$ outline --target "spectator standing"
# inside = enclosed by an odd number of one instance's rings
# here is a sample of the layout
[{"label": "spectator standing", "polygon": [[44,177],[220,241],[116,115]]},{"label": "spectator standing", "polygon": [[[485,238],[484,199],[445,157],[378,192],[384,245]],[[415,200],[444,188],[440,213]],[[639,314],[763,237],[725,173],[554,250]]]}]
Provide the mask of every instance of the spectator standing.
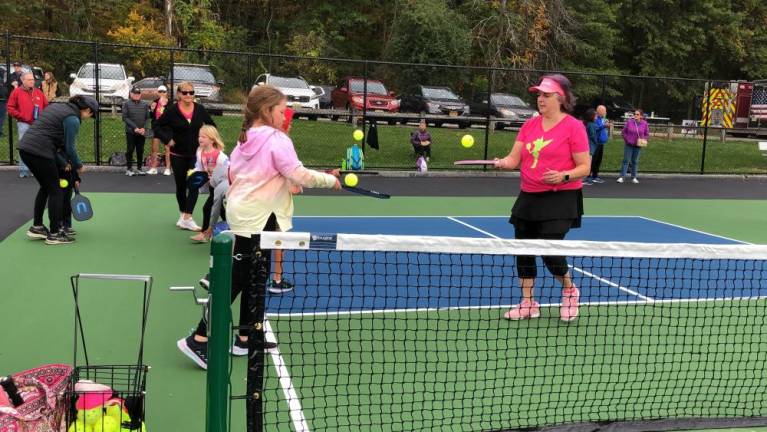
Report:
[{"label": "spectator standing", "polygon": [[216,125],[204,107],[194,101],[195,91],[192,83],[184,81],[177,86],[178,103],[167,108],[156,124],[155,134],[168,146],[171,153],[170,161],[176,187],[176,197],[180,215],[176,224],[178,228],[194,231],[200,231],[200,227],[191,218],[196,204],[197,194],[189,194],[187,186],[187,171],[194,169],[200,128],[205,124]]},{"label": "spectator standing", "polygon": [[42,90],[45,96],[49,103],[55,99],[57,95],[57,81],[51,71],[46,71],[44,75],[44,79],[42,83]]},{"label": "spectator standing", "polygon": [[[35,81],[32,71],[21,74],[22,85],[14,89],[10,94],[7,105],[7,109],[10,116],[17,120],[17,128],[19,143],[24,135],[29,128],[47,106],[48,102],[43,93],[40,89],[34,87]],[[20,178],[28,177],[31,175],[29,169],[21,158],[19,159]]]},{"label": "spectator standing", "polygon": [[640,140],[646,141],[649,137],[649,130],[648,123],[643,118],[643,111],[637,108],[634,113],[634,118],[627,121],[622,131],[622,135],[624,142],[624,155],[620,175],[616,182],[620,183],[624,183],[624,178],[627,174],[628,164],[631,163],[631,173],[632,177],[631,182],[635,184],[639,183],[637,176],[639,155],[641,151]]},{"label": "spectator standing", "polygon": [[[593,165],[593,157],[599,146],[598,141],[597,123],[596,122],[597,114],[595,110],[590,107],[585,113],[583,121],[586,129],[589,145],[589,153],[592,157],[592,167]],[[583,181],[583,185],[592,185],[594,182],[590,174]]]},{"label": "spectator standing", "polygon": [[591,173],[589,178],[586,179],[594,183],[604,183],[603,179],[599,177],[599,171],[600,169],[604,151],[604,146],[607,142],[609,138],[608,130],[609,128],[609,123],[606,117],[607,111],[605,105],[599,105],[596,110],[597,115],[596,120],[597,147],[592,155]]},{"label": "spectator standing", "polygon": [[[155,129],[157,121],[163,114],[169,102],[167,95],[167,87],[163,85],[158,87],[158,98],[155,99],[150,106],[151,118],[151,126],[153,133]],[[147,173],[151,175],[157,175],[157,160],[158,150],[161,140],[154,134],[151,143],[151,162],[149,171]],[[163,175],[170,176],[171,174],[170,161],[170,149],[166,144],[164,150],[165,167]]]},{"label": "spectator standing", "polygon": [[8,80],[12,90],[21,86],[22,86],[22,77],[23,73],[22,64],[19,62],[14,62],[13,64],[14,72],[11,73]]},{"label": "spectator standing", "polygon": [[[143,160],[143,154],[150,116],[150,108],[149,104],[141,99],[141,92],[139,88],[133,87],[130,92],[129,96],[129,100],[124,103],[122,109],[122,118],[125,124],[126,138],[127,145],[126,154],[126,176],[145,175],[146,173],[141,169]],[[136,170],[132,169],[133,155],[135,149],[136,157]]]}]

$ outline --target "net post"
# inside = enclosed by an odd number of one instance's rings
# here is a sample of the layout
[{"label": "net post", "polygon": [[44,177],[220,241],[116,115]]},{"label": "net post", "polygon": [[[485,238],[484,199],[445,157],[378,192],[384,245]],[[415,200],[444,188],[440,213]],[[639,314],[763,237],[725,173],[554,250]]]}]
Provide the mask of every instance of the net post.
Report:
[{"label": "net post", "polygon": [[230,400],[228,375],[230,332],[232,318],[230,305],[232,274],[233,235],[227,233],[223,233],[214,237],[211,244],[210,298],[209,307],[210,313],[209,324],[207,388],[206,415],[206,432],[227,432],[228,406]]}]

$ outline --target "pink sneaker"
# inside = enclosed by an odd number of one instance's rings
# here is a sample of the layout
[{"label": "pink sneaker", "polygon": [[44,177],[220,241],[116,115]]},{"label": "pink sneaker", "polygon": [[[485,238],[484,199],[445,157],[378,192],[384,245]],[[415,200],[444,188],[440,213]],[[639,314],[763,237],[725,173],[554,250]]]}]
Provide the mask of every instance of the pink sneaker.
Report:
[{"label": "pink sneaker", "polygon": [[579,311],[579,307],[578,303],[580,294],[578,288],[573,285],[570,289],[563,290],[562,303],[560,307],[560,317],[562,321],[569,322],[574,320],[577,318]]},{"label": "pink sneaker", "polygon": [[540,317],[540,306],[538,302],[526,300],[523,300],[521,303],[515,306],[504,314],[504,318],[511,320],[516,320],[536,318]]}]

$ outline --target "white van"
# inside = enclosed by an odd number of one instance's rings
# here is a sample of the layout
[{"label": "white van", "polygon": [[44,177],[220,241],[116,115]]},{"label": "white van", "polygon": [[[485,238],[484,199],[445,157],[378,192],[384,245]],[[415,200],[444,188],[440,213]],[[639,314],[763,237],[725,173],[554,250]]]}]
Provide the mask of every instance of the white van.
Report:
[{"label": "white van", "polygon": [[[109,104],[121,104],[128,100],[129,91],[134,78],[127,76],[124,66],[120,64],[99,63],[99,95],[100,103]],[[69,88],[69,96],[86,95],[95,96],[96,89],[95,68],[95,63],[86,63],[80,67],[79,71],[70,75],[73,80]]]},{"label": "white van", "polygon": [[261,74],[256,81],[255,86],[267,84],[277,88],[287,97],[287,103],[290,108],[298,108],[319,109],[319,96],[307,82],[302,77],[285,77],[268,74]]}]

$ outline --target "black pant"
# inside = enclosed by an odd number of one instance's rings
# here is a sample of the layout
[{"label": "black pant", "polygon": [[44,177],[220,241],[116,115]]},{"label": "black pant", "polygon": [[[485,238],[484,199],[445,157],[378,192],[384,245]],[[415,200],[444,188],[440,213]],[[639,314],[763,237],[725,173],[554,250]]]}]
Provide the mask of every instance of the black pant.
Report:
[{"label": "black pant", "polygon": [[[515,238],[520,240],[525,239],[534,239],[563,240],[567,233],[543,233],[534,227],[528,226],[526,230],[515,229]],[[516,257],[517,267],[518,273],[520,278],[535,278],[537,275],[537,269],[535,256],[523,255]],[[565,256],[543,256],[542,258],[546,266],[551,273],[556,276],[564,276],[568,271],[568,264]]]},{"label": "black pant", "polygon": [[[208,197],[203,206],[203,220],[202,231],[209,229],[214,197],[214,188],[208,185],[209,192]],[[225,217],[222,218],[225,220]]]},{"label": "black pant", "polygon": [[175,155],[171,155],[170,160],[176,187],[176,195],[179,211],[183,213],[193,213],[196,203],[198,195],[198,190],[187,189],[187,171],[194,168],[196,159],[193,157],[184,157]]},{"label": "black pant", "polygon": [[[247,328],[253,323],[263,321],[263,306],[259,313],[254,314],[255,309],[250,299],[256,294],[262,298],[265,294],[266,284],[270,273],[271,259],[271,250],[260,250],[260,234],[249,237],[235,236],[233,256],[242,255],[241,259],[233,258],[232,271],[231,302],[233,303],[239,294],[243,293],[240,301],[239,334],[247,337],[251,331]],[[207,323],[201,319],[194,334],[201,336],[207,336]],[[271,215],[263,231],[275,231],[277,228],[275,215]]]},{"label": "black pant", "polygon": [[598,177],[599,170],[601,165],[604,149],[604,145],[597,145],[595,152],[592,156],[591,167],[591,177],[594,178]]},{"label": "black pant", "polygon": [[135,148],[136,158],[136,165],[138,169],[141,169],[143,161],[144,148],[145,142],[145,137],[142,135],[126,132],[127,149],[126,153],[127,169],[130,170],[133,164],[133,153]]},{"label": "black pant", "polygon": [[429,157],[431,156],[431,145],[424,146],[419,144],[413,144],[414,151],[416,155],[416,156]]},{"label": "black pant", "polygon": [[43,214],[47,203],[49,211],[49,228],[51,232],[56,232],[62,227],[61,223],[63,216],[63,191],[59,185],[59,180],[58,169],[54,160],[35,155],[27,152],[23,150],[19,150],[20,157],[27,166],[40,186],[34,202],[34,218],[33,225],[38,226],[43,225]]},{"label": "black pant", "polygon": [[73,193],[75,182],[80,180],[79,175],[77,175],[76,171],[64,171],[63,169],[59,169],[59,178],[67,180],[68,184],[66,188],[62,188],[62,207],[63,211],[62,216],[62,226],[72,228],[72,215],[71,200]]}]

